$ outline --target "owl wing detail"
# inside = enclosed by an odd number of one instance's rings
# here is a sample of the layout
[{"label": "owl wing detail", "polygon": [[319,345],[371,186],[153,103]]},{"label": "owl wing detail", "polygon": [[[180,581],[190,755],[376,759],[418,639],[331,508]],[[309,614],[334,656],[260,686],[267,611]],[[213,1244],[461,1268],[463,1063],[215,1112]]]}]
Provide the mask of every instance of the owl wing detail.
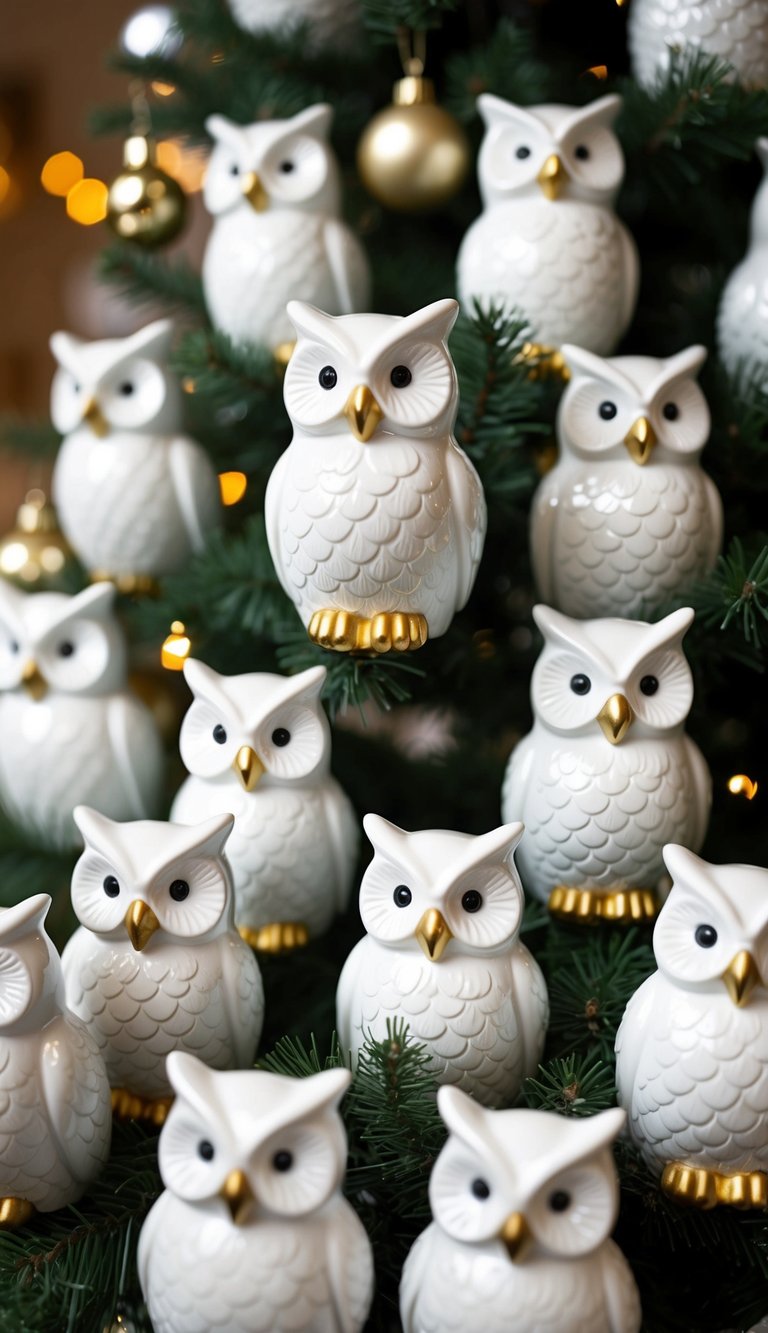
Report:
[{"label": "owl wing detail", "polygon": [[708,512],[707,534],[709,538],[709,548],[707,558],[709,568],[713,568],[720,553],[723,536],[723,509],[721,497],[715,485],[707,474],[703,473],[705,500]]},{"label": "owl wing detail", "polygon": [[235,1068],[246,1068],[253,1065],[263,1023],[264,1007],[263,983],[258,963],[251,949],[235,933],[226,933],[217,940],[222,980],[222,996],[230,1030],[230,1040],[235,1059]]},{"label": "owl wing detail", "polygon": [[455,608],[458,612],[466,604],[473,586],[482,554],[487,522],[487,512],[483,488],[476,470],[467,455],[451,440],[446,450],[446,468],[449,492],[455,517],[454,526],[456,549],[456,594]]},{"label": "owl wing detail", "polygon": [[124,812],[116,812],[117,817],[125,819],[146,819],[155,813],[164,761],[160,739],[151,713],[139,700],[127,694],[117,694],[110,700],[107,713],[107,721],[113,756],[121,776],[129,808]]},{"label": "owl wing detail", "polygon": [[349,314],[367,309],[370,292],[370,280],[366,257],[356,237],[344,223],[330,217],[325,223],[323,231],[323,240],[337,296],[339,314]]},{"label": "owl wing detail", "polygon": [[287,472],[290,466],[289,459],[290,448],[287,448],[278,459],[270,475],[266,490],[264,506],[267,540],[276,575],[283,590],[290,599],[295,602],[294,590],[290,581],[287,577],[282,558],[281,523],[283,504],[283,492]]},{"label": "owl wing detail", "polygon": [[217,480],[210,463],[200,446],[181,435],[170,442],[169,455],[169,464],[174,491],[187,535],[194,553],[198,553],[204,549],[208,535],[218,524],[220,516],[219,493]]},{"label": "owl wing detail", "polygon": [[608,1239],[601,1248],[598,1255],[610,1333],[637,1333],[641,1326],[642,1316],[638,1291],[629,1264],[616,1244]]},{"label": "owl wing detail", "polygon": [[330,1294],[336,1314],[336,1326],[340,1333],[356,1333],[365,1322],[372,1299],[374,1278],[372,1254],[367,1234],[357,1215],[347,1201],[340,1198],[326,1229],[326,1259]]},{"label": "owl wing detail", "polygon": [[658,991],[655,972],[632,995],[627,1005],[617,1033],[615,1046],[617,1099],[620,1106],[631,1116],[636,1081],[644,1044],[644,1036],[650,1025]]},{"label": "owl wing detail", "polygon": [[617,226],[623,258],[624,283],[623,287],[622,316],[622,325],[619,336],[620,338],[631,322],[637,300],[640,276],[640,269],[638,252],[634,240],[626,228],[617,219]]},{"label": "owl wing detail", "polygon": [[337,910],[342,911],[346,908],[359,847],[359,830],[358,821],[350,801],[334,778],[329,778],[322,788],[322,804],[328,827],[336,881],[335,890]]},{"label": "owl wing detail", "polygon": [[352,950],[348,956],[339,978],[336,997],[337,1027],[338,1038],[344,1052],[348,1054],[356,1049],[352,1024],[352,1015],[359,1010],[360,979],[368,952],[368,936],[364,936]]},{"label": "owl wing detail", "polygon": [[47,1111],[51,1135],[56,1141],[60,1157],[76,1180],[81,1183],[89,1182],[105,1162],[109,1152],[112,1118],[110,1092],[105,1070],[95,1042],[83,1023],[73,1015],[59,1015],[47,1026],[41,1052],[41,1087]]},{"label": "owl wing detail", "polygon": [[549,605],[556,605],[556,591],[552,571],[559,485],[557,471],[554,467],[542,480],[534,495],[531,506],[530,539],[531,561],[539,597]]},{"label": "owl wing detail", "polygon": [[686,845],[694,852],[698,852],[704,841],[708,825],[712,796],[712,781],[708,766],[700,750],[693,740],[686,735],[684,739],[686,754],[695,792],[692,813],[692,822],[694,826],[691,831]]},{"label": "owl wing detail", "polygon": [[418,1297],[424,1289],[426,1277],[430,1267],[430,1238],[435,1226],[434,1222],[419,1235],[409,1251],[403,1267],[399,1292],[400,1319],[405,1333],[412,1333]]},{"label": "owl wing detail", "polygon": [[549,1016],[549,1002],[547,989],[543,974],[538,964],[524,944],[518,942],[510,956],[511,991],[519,1019],[519,1035],[523,1048],[523,1077],[530,1077],[536,1073],[543,1050]]},{"label": "owl wing detail", "polygon": [[524,815],[526,797],[531,779],[536,755],[533,733],[529,733],[518,742],[509,759],[502,789],[502,817],[507,822],[523,819]]}]

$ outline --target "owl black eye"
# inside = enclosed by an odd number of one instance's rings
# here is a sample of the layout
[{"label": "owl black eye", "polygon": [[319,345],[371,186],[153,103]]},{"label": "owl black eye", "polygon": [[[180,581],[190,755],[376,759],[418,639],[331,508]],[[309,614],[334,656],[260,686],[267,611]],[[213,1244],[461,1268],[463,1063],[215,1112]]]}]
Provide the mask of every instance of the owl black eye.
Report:
[{"label": "owl black eye", "polygon": [[390,380],[393,386],[398,389],[405,387],[411,383],[412,379],[411,371],[405,365],[397,365],[391,370]]},{"label": "owl black eye", "polygon": [[214,741],[218,744],[223,745],[227,740],[227,733],[223,725],[217,724],[214,728],[212,734]]},{"label": "owl black eye", "polygon": [[271,739],[273,744],[278,747],[285,747],[291,740],[291,732],[285,728],[277,728],[272,732]]},{"label": "owl black eye", "polygon": [[658,679],[652,675],[645,675],[640,682],[640,689],[643,694],[647,696],[652,696],[658,691],[659,685]]},{"label": "owl black eye", "polygon": [[669,402],[664,405],[662,410],[664,418],[670,421],[673,421],[677,419],[679,415],[679,409],[676,403],[672,402]]},{"label": "owl black eye", "polygon": [[288,174],[294,171],[295,165],[291,160],[284,160],[279,165],[280,172]]},{"label": "owl black eye", "polygon": [[412,902],[412,894],[410,889],[405,885],[399,885],[394,889],[393,899],[396,905],[401,908],[407,907]]},{"label": "owl black eye", "polygon": [[516,157],[521,160],[528,158],[531,154],[531,150],[528,146],[522,145],[516,149]]},{"label": "owl black eye", "polygon": [[210,1141],[204,1139],[199,1142],[198,1147],[198,1155],[205,1161],[211,1161],[215,1154],[214,1147]]},{"label": "owl black eye", "polygon": [[116,877],[112,875],[107,875],[103,881],[103,888],[106,895],[110,898],[116,898],[120,892],[120,886]]},{"label": "owl black eye", "polygon": [[582,160],[587,160],[590,156],[590,150],[586,145],[580,144],[575,147],[574,154],[577,159]]},{"label": "owl black eye", "polygon": [[230,166],[230,174],[233,176],[239,176],[239,165],[235,163]]},{"label": "owl black eye", "polygon": [[701,924],[696,928],[694,937],[697,944],[703,948],[711,948],[717,943],[718,935],[717,931],[711,924]]},{"label": "owl black eye", "polygon": [[81,389],[81,385],[77,382],[73,382],[73,386],[72,386],[75,393],[80,393]]},{"label": "owl black eye", "polygon": [[573,692],[579,696],[583,696],[589,693],[591,689],[591,681],[589,677],[582,673],[577,673],[570,678],[570,687]]},{"label": "owl black eye", "polygon": [[19,651],[19,646],[18,641],[14,640],[10,640],[9,647],[11,653],[16,655]]},{"label": "owl black eye", "polygon": [[483,902],[481,894],[475,890],[469,890],[462,895],[461,904],[464,911],[471,914],[475,913],[481,909]]},{"label": "owl black eye", "polygon": [[278,1150],[272,1159],[272,1163],[275,1170],[281,1172],[287,1172],[291,1167],[293,1163],[293,1156],[291,1152],[287,1150]]},{"label": "owl black eye", "polygon": [[58,646],[58,654],[62,657],[67,658],[73,655],[74,651],[75,651],[74,646],[71,641],[63,641]]},{"label": "owl black eye", "polygon": [[184,901],[189,895],[190,890],[187,882],[181,879],[177,879],[172,882],[169,889],[170,896],[174,901],[179,902]]},{"label": "owl black eye", "polygon": [[604,420],[608,421],[616,417],[617,413],[617,409],[616,404],[609,400],[605,400],[599,406],[599,416]]},{"label": "owl black eye", "polygon": [[556,1190],[550,1196],[548,1202],[550,1209],[555,1212],[563,1212],[567,1210],[571,1203],[571,1196],[567,1191],[561,1190]]},{"label": "owl black eye", "polygon": [[135,390],[135,385],[130,381],[124,381],[119,386],[119,393],[123,396],[131,396]]},{"label": "owl black eye", "polygon": [[319,374],[318,380],[321,387],[326,390],[331,390],[337,384],[337,371],[329,365],[322,368]]},{"label": "owl black eye", "polygon": [[491,1192],[488,1183],[482,1178],[478,1177],[473,1180],[470,1187],[472,1193],[478,1200],[484,1200],[488,1198]]}]

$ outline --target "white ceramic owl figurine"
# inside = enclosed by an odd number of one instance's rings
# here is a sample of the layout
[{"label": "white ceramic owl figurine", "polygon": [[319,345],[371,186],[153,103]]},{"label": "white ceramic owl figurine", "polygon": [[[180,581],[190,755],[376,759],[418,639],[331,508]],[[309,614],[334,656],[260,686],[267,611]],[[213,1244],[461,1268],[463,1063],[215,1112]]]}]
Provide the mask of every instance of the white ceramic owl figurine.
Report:
[{"label": "white ceramic owl figurine", "polygon": [[632,356],[607,360],[567,344],[561,351],[573,375],[561,399],[557,422],[559,459],[538,487],[530,510],[531,556],[539,597],[570,616],[582,618],[619,615],[645,619],[675,599],[713,568],[720,550],[723,521],[721,500],[715,486],[698,464],[709,433],[710,413],[695,376],[706,356],[706,348],[695,346],[666,359]]},{"label": "white ceramic owl figurine", "polygon": [[329,140],[333,111],[329,105],[318,104],[286,120],[260,121],[245,127],[215,114],[205,123],[215,142],[204,184],[204,202],[214,219],[201,271],[211,322],[236,342],[258,342],[273,347],[294,340],[294,332],[285,308],[292,297],[310,301],[339,316],[366,308],[369,299],[370,281],[367,259],[356,236],[342,220],[339,171]]},{"label": "white ceramic owl figurine", "polygon": [[116,1113],[163,1120],[171,1090],[165,1067],[166,1056],[175,1049],[191,1052],[213,1068],[232,1069],[252,1064],[263,1021],[263,992],[258,963],[234,927],[232,881],[223,847],[234,823],[232,815],[219,815],[193,827],[150,821],[116,823],[83,806],[74,813],[86,846],[72,873],[72,905],[81,924],[66,946],[62,959],[69,1005],[87,1024],[105,1058]]},{"label": "white ceramic owl figurine", "polygon": [[751,865],[711,865],[679,845],[665,847],[664,860],[674,883],[654,930],[653,944],[658,970],[634,993],[625,1012],[616,1042],[618,1099],[628,1112],[630,1133],[650,1168],[662,1176],[662,1186],[671,1196],[706,1209],[722,1203],[738,1207],[768,1208],[768,870]]},{"label": "white ceramic owl figurine", "polygon": [[459,252],[457,277],[460,300],[468,307],[474,298],[486,306],[498,302],[525,315],[532,340],[552,348],[571,341],[602,355],[610,354],[631,322],[637,296],[640,267],[633,239],[613,211],[613,201],[623,179],[623,152],[611,127],[622,103],[617,96],[605,96],[584,107],[545,105],[522,108],[490,94],[481,94],[477,104],[486,126],[477,167],[484,211],[468,230]]},{"label": "white ceramic owl figurine", "polygon": [[530,693],[535,725],[511,753],[501,799],[504,820],[523,819],[527,831],[518,858],[524,888],[549,905],[552,912],[575,921],[602,919],[629,922],[654,918],[665,886],[661,848],[673,838],[697,850],[705,838],[711,800],[711,780],[703,754],[683,730],[694,697],[691,673],[681,643],[693,619],[693,610],[681,608],[655,624],[618,619],[574,620],[544,606],[536,606],[533,615],[545,642],[533,673]]},{"label": "white ceramic owl figurine", "polygon": [[[768,174],[764,175],[752,206],[749,246],[745,257],[729,277],[722,295],[717,324],[718,349],[723,362],[732,375],[741,367],[749,375],[758,372],[764,385],[768,372]],[[768,172],[768,138],[760,138],[755,145],[764,173]],[[765,32],[768,41],[768,22],[764,18]]]},{"label": "white ceramic owl figurine", "polygon": [[400,1311],[404,1333],[542,1333],[637,1333],[642,1324],[639,1297],[630,1266],[610,1236],[618,1214],[620,1191],[610,1148],[626,1117],[616,1108],[583,1119],[534,1110],[486,1110],[455,1087],[442,1087],[438,1093],[438,1107],[450,1134],[432,1170],[429,1191],[433,1222],[417,1239],[405,1262],[400,1290]]},{"label": "white ceramic owl figurine", "polygon": [[61,331],[51,337],[51,347],[59,366],[52,384],[51,413],[55,427],[64,436],[53,474],[53,495],[63,531],[80,560],[93,576],[114,578],[128,591],[151,588],[155,580],[182,567],[192,553],[202,551],[209,533],[218,525],[221,508],[218,477],[204,450],[181,431],[181,388],[167,366],[173,329],[170,320],[158,320],[126,338],[87,342]]},{"label": "white ceramic owl figurine", "polygon": [[361,26],[361,8],[359,0],[228,0],[229,7],[235,20],[241,28],[256,35],[264,33],[291,34],[299,24],[305,27],[307,47],[311,52],[322,46],[332,44],[335,49],[346,49],[359,42]]},{"label": "white ceramic owl figurine", "polygon": [[330,772],[331,733],[320,697],[327,673],[318,666],[291,677],[265,673],[222,676],[200,661],[188,660],[183,672],[195,698],[183,721],[180,736],[181,755],[189,774],[176,796],[170,816],[181,823],[196,823],[215,813],[232,812],[236,822],[226,850],[234,873],[235,917],[241,935],[255,948],[274,952],[301,944],[326,930],[335,915],[347,906],[359,843],[358,824],[350,802]]},{"label": "white ceramic owl figurine", "polygon": [[75,1202],[101,1171],[109,1155],[111,1135],[110,1091],[106,1071],[95,1041],[86,1026],[66,1008],[61,961],[43,925],[52,899],[40,893],[0,912],[0,1227],[23,1225],[36,1211],[49,1212]]},{"label": "white ceramic owl figurine", "polygon": [[456,611],[464,607],[474,583],[485,537],[486,508],[480,479],[452,435],[458,404],[457,377],[446,343],[459,310],[455,300],[442,300],[404,317],[368,314],[334,318],[296,301],[287,308],[299,338],[285,375],[284,398],[294,431],[291,444],[278,461],[269,480],[265,502],[268,543],[279,580],[315,642],[334,650],[406,651],[446,632]]},{"label": "white ceramic owl figurine", "polygon": [[768,81],[768,29],[765,0],[671,0],[632,0],[628,23],[628,39],[633,75],[640,85],[649,90],[669,73],[673,50],[687,58],[697,51],[718,57],[732,65],[740,82],[749,87],[764,87]]},{"label": "white ceramic owl figurine", "polygon": [[2,579],[0,591],[0,800],[11,818],[43,845],[61,848],[78,847],[82,842],[71,814],[77,804],[87,802],[114,818],[141,818],[157,813],[164,762],[160,735],[150,710],[128,689],[126,643],[113,608],[115,589],[110,583],[97,584],[73,596],[57,593],[24,593]]},{"label": "white ceramic owl figurine", "polygon": [[541,1057],[548,1018],[548,998],[544,978],[532,955],[519,939],[524,896],[512,857],[523,831],[519,822],[476,837],[442,829],[407,833],[379,816],[368,814],[363,823],[376,853],[362,879],[359,908],[367,933],[350,954],[342,970],[337,993],[337,1029],[342,1046],[356,1058],[370,1032],[375,1040],[387,1039],[387,1020],[406,1020],[411,1040],[425,1045],[431,1057],[431,1070],[440,1083],[456,1084],[490,1107],[515,1099],[525,1078],[534,1073]]},{"label": "white ceramic owl figurine", "polygon": [[341,1194],[347,1156],[347,1139],[337,1107],[351,1080],[348,1071],[334,1068],[300,1080],[261,1071],[216,1073],[191,1056],[175,1052],[168,1057],[168,1074],[176,1097],[159,1141],[159,1166],[165,1189],[144,1222],[138,1245],[138,1272],[155,1333],[359,1333],[366,1319],[374,1287],[371,1246],[360,1220]]}]

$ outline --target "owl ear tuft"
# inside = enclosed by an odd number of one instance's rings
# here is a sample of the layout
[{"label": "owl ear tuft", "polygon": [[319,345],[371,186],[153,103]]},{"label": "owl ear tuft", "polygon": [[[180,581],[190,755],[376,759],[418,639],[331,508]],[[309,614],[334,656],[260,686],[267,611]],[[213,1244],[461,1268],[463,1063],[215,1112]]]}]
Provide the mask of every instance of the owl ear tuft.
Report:
[{"label": "owl ear tuft", "polygon": [[363,818],[363,828],[375,851],[384,853],[394,858],[398,856],[401,846],[408,837],[408,833],[384,818],[374,813],[368,813]]},{"label": "owl ear tuft", "polygon": [[161,361],[166,361],[170,354],[174,330],[174,325],[172,320],[166,318],[154,321],[140,329],[126,340],[124,346],[124,352],[132,355],[139,354]]},{"label": "owl ear tuft", "polygon": [[205,128],[214,141],[223,143],[233,146],[238,146],[242,143],[243,127],[239,124],[220,114],[212,114],[205,119]]},{"label": "owl ear tuft", "polygon": [[612,1107],[592,1115],[579,1118],[572,1117],[569,1122],[578,1135],[581,1143],[584,1157],[590,1156],[599,1150],[609,1148],[624,1128],[627,1118],[626,1111],[618,1107]]},{"label": "owl ear tuft", "polygon": [[114,610],[114,604],[117,590],[116,585],[106,580],[92,585],[71,597],[64,616],[67,619],[87,613],[89,618],[103,621],[111,618]]},{"label": "owl ear tuft", "polygon": [[352,1081],[352,1075],[348,1069],[339,1067],[325,1070],[311,1076],[303,1082],[308,1096],[308,1103],[311,1108],[324,1108],[338,1105],[347,1091]]},{"label": "owl ear tuft", "polygon": [[188,658],[183,665],[183,672],[185,680],[193,694],[207,698],[211,692],[220,689],[224,678],[205,663],[198,659]]},{"label": "owl ear tuft", "polygon": [[49,345],[52,353],[59,366],[76,376],[78,372],[77,368],[80,350],[85,341],[65,331],[56,331],[50,336]]},{"label": "owl ear tuft", "polygon": [[166,1073],[173,1089],[177,1096],[184,1099],[203,1119],[207,1117],[216,1101],[213,1071],[195,1056],[181,1051],[173,1051],[168,1054],[166,1061]]},{"label": "owl ear tuft", "polygon": [[111,859],[114,841],[114,829],[117,821],[113,821],[95,809],[84,805],[77,805],[73,811],[73,819],[87,846]]},{"label": "owl ear tuft", "polygon": [[398,343],[404,336],[415,334],[432,340],[446,342],[459,314],[459,303],[451,298],[445,298],[434,302],[402,318],[396,328],[396,339]]},{"label": "owl ear tuft", "polygon": [[286,312],[298,335],[326,343],[332,335],[336,317],[331,316],[311,304],[294,299],[287,303]]},{"label": "owl ear tuft", "polygon": [[574,372],[604,384],[610,384],[635,397],[636,389],[632,383],[611,360],[578,346],[566,343],[562,345],[561,352],[567,366],[575,377]]},{"label": "owl ear tuft", "polygon": [[478,96],[476,105],[480,115],[488,129],[498,125],[507,124],[515,124],[527,128],[541,129],[540,122],[534,113],[527,109],[490,93],[483,93]]},{"label": "owl ear tuft", "polygon": [[665,845],[662,850],[663,861],[672,879],[674,884],[680,883],[685,885],[707,876],[710,869],[709,863],[687,848],[679,844],[670,843]]},{"label": "owl ear tuft", "polygon": [[645,646],[645,654],[658,648],[671,646],[680,647],[683,639],[694,620],[696,614],[691,607],[684,607],[676,610],[654,624],[648,625],[648,633]]},{"label": "owl ear tuft", "polygon": [[623,100],[618,94],[608,94],[583,107],[576,108],[569,118],[563,130],[563,136],[576,126],[582,128],[594,125],[599,125],[608,128],[612,127],[623,105]]},{"label": "owl ear tuft", "polygon": [[294,697],[299,696],[314,700],[319,699],[323,690],[327,676],[327,668],[323,666],[314,666],[289,678],[289,684],[295,687]]},{"label": "owl ear tuft", "polygon": [[533,607],[532,613],[534,621],[541,632],[546,642],[558,643],[567,648],[581,648],[581,642],[578,629],[580,623],[554,609],[542,604],[538,604]]},{"label": "owl ear tuft", "polygon": [[301,111],[290,119],[289,124],[291,130],[301,130],[324,142],[328,140],[333,122],[334,112],[332,105],[325,103],[318,103]]},{"label": "owl ear tuft", "polygon": [[12,906],[0,910],[0,940],[5,944],[28,933],[34,926],[42,930],[52,902],[51,896],[45,893],[39,893],[31,896]]},{"label": "owl ear tuft", "polygon": [[473,861],[496,861],[502,863],[510,862],[512,853],[519,843],[524,833],[524,823],[517,821],[511,823],[503,825],[475,838],[473,848],[475,854]]},{"label": "owl ear tuft", "polygon": [[439,1112],[450,1133],[454,1135],[470,1148],[486,1153],[486,1132],[485,1119],[489,1113],[469,1095],[456,1086],[447,1085],[439,1088],[437,1094],[437,1103]]},{"label": "owl ear tuft", "polygon": [[191,852],[221,856],[235,822],[235,816],[230,813],[222,813],[198,824],[191,826],[176,823],[175,827],[183,830],[190,835],[188,849]]},{"label": "owl ear tuft", "polygon": [[706,360],[708,355],[708,349],[703,345],[692,345],[665,359],[664,366],[665,378],[670,379],[684,374],[696,376]]}]

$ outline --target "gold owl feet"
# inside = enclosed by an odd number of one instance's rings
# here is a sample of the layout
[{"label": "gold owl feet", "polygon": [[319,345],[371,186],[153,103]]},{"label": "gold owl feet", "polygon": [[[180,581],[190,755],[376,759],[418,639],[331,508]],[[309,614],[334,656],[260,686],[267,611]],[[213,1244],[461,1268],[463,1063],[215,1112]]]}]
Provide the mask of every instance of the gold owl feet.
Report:
[{"label": "gold owl feet", "polygon": [[158,597],[160,586],[157,580],[153,576],[146,574],[116,574],[101,570],[90,571],[90,583],[110,582],[114,583],[118,592],[126,596],[139,597]]},{"label": "gold owl feet", "polygon": [[535,381],[545,379],[558,379],[565,383],[571,379],[571,372],[561,352],[557,347],[533,342],[525,342],[515,358],[516,363],[529,365],[528,378]]},{"label": "gold owl feet", "polygon": [[257,928],[245,926],[238,926],[238,931],[241,937],[254,951],[273,954],[287,952],[305,946],[309,939],[309,931],[303,922],[279,922],[265,925]]},{"label": "gold owl feet", "polygon": [[705,1210],[711,1209],[718,1205],[724,1205],[739,1209],[768,1209],[768,1174],[758,1171],[728,1174],[709,1169],[690,1166],[684,1163],[672,1162],[665,1167],[661,1183],[663,1191],[678,1203],[690,1205]]},{"label": "gold owl feet", "polygon": [[591,924],[602,922],[627,925],[649,923],[656,919],[661,904],[655,891],[644,889],[621,889],[602,891],[559,885],[550,892],[548,907],[552,916],[570,923]]},{"label": "gold owl feet", "polygon": [[142,1097],[125,1088],[112,1088],[111,1093],[112,1113],[117,1120],[135,1119],[145,1121],[153,1124],[159,1128],[164,1123],[173,1100],[172,1096],[152,1099]]},{"label": "gold owl feet", "polygon": [[26,1224],[36,1212],[35,1206],[30,1202],[22,1198],[12,1197],[1,1197],[0,1202],[0,1229],[7,1230],[15,1229]]},{"label": "gold owl feet", "polygon": [[390,651],[403,652],[416,650],[424,645],[428,638],[428,624],[426,618],[419,613],[382,612],[367,618],[348,611],[329,609],[314,612],[308,627],[308,635],[313,642],[328,650],[343,652],[355,651],[382,654]]}]

